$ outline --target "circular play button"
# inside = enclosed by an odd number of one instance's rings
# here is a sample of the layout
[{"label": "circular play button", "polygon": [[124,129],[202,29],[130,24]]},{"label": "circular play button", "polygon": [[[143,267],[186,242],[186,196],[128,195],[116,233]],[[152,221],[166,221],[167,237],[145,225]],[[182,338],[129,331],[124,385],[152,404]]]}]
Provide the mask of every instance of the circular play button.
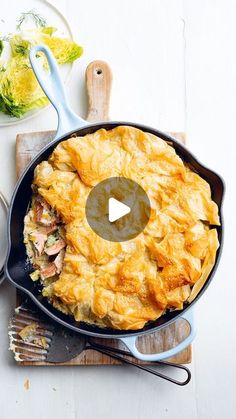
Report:
[{"label": "circular play button", "polygon": [[97,184],[91,191],[87,199],[86,206],[86,215],[88,223],[95,233],[104,239],[115,242],[123,242],[135,238],[138,234],[142,232],[149,220],[150,214],[150,202],[148,196],[141,186],[132,180],[122,177],[111,177]]}]

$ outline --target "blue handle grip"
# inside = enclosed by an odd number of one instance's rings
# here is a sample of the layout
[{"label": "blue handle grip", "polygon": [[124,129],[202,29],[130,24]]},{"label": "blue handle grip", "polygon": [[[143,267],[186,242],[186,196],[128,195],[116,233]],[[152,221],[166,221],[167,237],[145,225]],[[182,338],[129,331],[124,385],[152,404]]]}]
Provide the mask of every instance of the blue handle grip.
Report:
[{"label": "blue handle grip", "polygon": [[[58,116],[58,123],[57,132],[55,138],[56,139],[64,135],[68,132],[79,129],[81,127],[87,125],[86,121],[76,115],[69,107],[64,88],[60,75],[57,63],[49,48],[43,45],[37,45],[32,48],[29,55],[32,68],[42,89],[57,112]],[[44,71],[42,64],[36,53],[43,52],[45,55],[49,65],[49,72]]]},{"label": "blue handle grip", "polygon": [[188,312],[183,314],[181,318],[186,320],[189,324],[190,328],[190,332],[188,336],[180,343],[175,347],[163,352],[154,354],[146,354],[139,352],[136,346],[136,341],[137,337],[136,336],[121,338],[120,339],[127,347],[132,354],[138,359],[145,361],[159,361],[173,356],[180,352],[188,346],[192,341],[195,337],[196,333],[193,316],[193,310],[189,310]]}]

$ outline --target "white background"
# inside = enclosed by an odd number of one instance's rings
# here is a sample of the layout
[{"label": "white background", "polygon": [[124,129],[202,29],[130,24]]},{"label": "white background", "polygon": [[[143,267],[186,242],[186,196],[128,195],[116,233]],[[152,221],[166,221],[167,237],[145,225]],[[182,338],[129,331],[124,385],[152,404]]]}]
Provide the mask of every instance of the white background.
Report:
[{"label": "white background", "polygon": [[[193,377],[189,385],[183,388],[175,386],[127,367],[74,367],[32,368],[15,366],[8,348],[7,330],[8,318],[14,304],[14,290],[5,282],[0,291],[0,419],[10,419],[16,414],[24,418],[91,419],[145,418],[188,419],[232,419],[236,417],[235,377],[236,373],[236,300],[235,252],[236,234],[235,176],[236,164],[236,46],[236,2],[232,0],[84,0],[64,0],[56,2],[67,15],[74,28],[75,38],[85,47],[85,53],[74,67],[71,79],[67,87],[69,99],[74,109],[82,116],[86,117],[86,101],[84,85],[84,72],[88,63],[95,59],[104,59],[110,63],[114,76],[111,110],[111,118],[147,123],[163,130],[187,130],[189,148],[203,163],[221,174],[226,181],[226,193],[224,206],[225,228],[225,241],[222,259],[212,284],[196,307],[197,336],[194,342],[194,358],[191,367]],[[10,128],[0,128],[0,188],[9,200],[15,181],[15,136],[17,132],[47,129],[56,127],[55,111],[51,108],[34,119]],[[30,381],[30,389],[25,391],[24,382],[27,377]]]}]

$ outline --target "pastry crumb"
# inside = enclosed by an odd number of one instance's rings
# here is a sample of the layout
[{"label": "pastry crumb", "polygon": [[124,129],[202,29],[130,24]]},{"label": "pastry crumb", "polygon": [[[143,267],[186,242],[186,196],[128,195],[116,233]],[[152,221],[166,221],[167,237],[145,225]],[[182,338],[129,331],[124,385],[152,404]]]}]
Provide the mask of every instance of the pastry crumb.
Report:
[{"label": "pastry crumb", "polygon": [[33,322],[23,328],[18,334],[24,342],[30,342],[35,338],[34,334],[35,335],[38,325],[36,322]]},{"label": "pastry crumb", "polygon": [[26,379],[24,383],[24,386],[25,390],[29,390],[30,386],[30,382],[29,379]]},{"label": "pastry crumb", "polygon": [[45,349],[48,347],[47,341],[45,337],[39,337],[41,338],[34,339],[33,343]]}]

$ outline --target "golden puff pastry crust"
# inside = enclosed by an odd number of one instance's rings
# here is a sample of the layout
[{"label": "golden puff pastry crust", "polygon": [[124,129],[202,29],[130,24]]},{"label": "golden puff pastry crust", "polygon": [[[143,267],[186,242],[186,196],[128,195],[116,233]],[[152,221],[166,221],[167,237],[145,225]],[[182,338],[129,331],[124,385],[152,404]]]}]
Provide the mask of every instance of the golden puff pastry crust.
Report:
[{"label": "golden puff pastry crust", "polygon": [[[132,127],[119,126],[111,130],[100,129],[94,133],[64,141],[57,146],[48,161],[41,162],[35,170],[34,186],[39,194],[60,218],[65,230],[65,239],[64,259],[60,274],[54,274],[52,282],[44,284],[44,293],[53,305],[64,312],[73,315],[77,321],[82,321],[104,327],[128,330],[142,329],[146,322],[156,319],[168,310],[182,309],[184,303],[193,300],[204,284],[214,264],[218,243],[217,230],[213,227],[220,224],[217,205],[211,198],[211,192],[209,184],[186,165],[171,146],[161,139],[151,134]],[[112,176],[122,176],[133,180],[140,184],[147,194],[151,203],[151,217],[143,232],[134,239],[120,243],[107,241],[96,235],[87,222],[85,214],[86,200],[91,189],[101,181]]]}]

